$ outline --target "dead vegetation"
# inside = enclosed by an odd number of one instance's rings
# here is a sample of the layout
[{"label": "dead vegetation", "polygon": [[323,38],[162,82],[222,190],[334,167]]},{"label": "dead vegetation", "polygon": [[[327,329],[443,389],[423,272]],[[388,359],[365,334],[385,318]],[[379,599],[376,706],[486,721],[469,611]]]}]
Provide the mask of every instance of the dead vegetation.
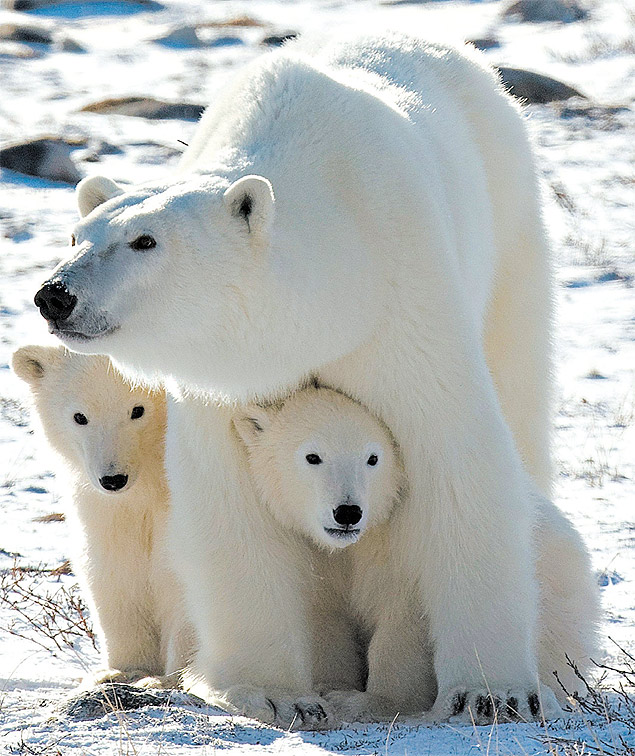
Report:
[{"label": "dead vegetation", "polygon": [[[615,663],[595,663],[601,675],[596,683],[592,683],[583,676],[575,664],[569,659],[569,663],[584,687],[584,695],[572,694],[558,681],[562,690],[566,693],[573,713],[578,714],[584,725],[584,737],[575,738],[546,736],[542,739],[549,747],[549,755],[554,756],[590,756],[594,754],[605,756],[635,756],[633,737],[635,733],[635,656],[613,640],[609,639],[619,653]],[[604,725],[600,734],[597,721]]]},{"label": "dead vegetation", "polygon": [[1,629],[12,635],[23,638],[55,655],[59,652],[74,650],[81,639],[88,639],[96,649],[96,639],[86,606],[82,598],[77,584],[64,581],[62,577],[72,575],[70,563],[67,561],[52,569],[36,566],[24,566],[15,562],[12,568],[0,572],[0,602],[11,608],[11,618],[8,624]]}]

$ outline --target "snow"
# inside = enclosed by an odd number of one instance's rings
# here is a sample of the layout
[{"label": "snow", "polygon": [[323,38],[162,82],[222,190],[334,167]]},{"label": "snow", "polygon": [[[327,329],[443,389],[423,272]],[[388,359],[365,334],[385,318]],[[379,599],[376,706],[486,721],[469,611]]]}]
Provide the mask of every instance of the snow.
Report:
[{"label": "snow", "polygon": [[[81,141],[73,155],[83,173],[100,172],[122,182],[156,179],[172,167],[196,126],[191,121],[162,121],[78,112],[85,104],[108,97],[136,95],[203,104],[210,100],[235,67],[264,51],[259,41],[268,34],[374,25],[408,29],[452,39],[497,36],[501,45],[485,53],[493,63],[532,69],[558,78],[588,94],[599,108],[586,114],[557,106],[528,107],[546,188],[548,224],[552,232],[557,280],[556,364],[559,381],[555,434],[559,505],[571,516],[588,542],[602,589],[606,618],[603,632],[626,648],[635,648],[635,294],[633,137],[635,85],[635,8],[625,0],[595,0],[589,20],[568,24],[528,24],[500,20],[505,0],[384,4],[378,0],[304,0],[300,2],[166,0],[158,11],[125,2],[61,4],[24,15],[51,23],[57,40],[52,46],[28,45],[35,58],[12,57],[17,43],[0,43],[0,142],[7,143],[29,137],[59,135]],[[0,600],[0,742],[11,753],[89,754],[108,753],[162,754],[207,753],[225,750],[238,754],[334,753],[357,754],[538,754],[559,752],[558,738],[580,739],[607,752],[620,752],[620,736],[635,749],[635,731],[606,718],[574,714],[548,725],[428,726],[420,720],[350,727],[328,733],[287,733],[213,709],[179,705],[113,713],[90,721],[71,720],[59,708],[85,673],[98,665],[98,652],[84,634],[59,648],[42,630],[43,615],[37,615],[39,630]],[[24,404],[27,392],[9,369],[10,353],[21,344],[46,340],[45,324],[31,302],[38,285],[67,253],[68,232],[76,213],[72,188],[2,170],[0,202],[0,576],[5,587],[14,564],[41,568],[23,578],[40,595],[77,598],[74,576],[40,571],[60,566],[67,559],[69,535],[64,522],[39,522],[35,519],[63,509],[63,488],[56,474],[58,463],[32,429]],[[263,25],[199,28],[200,45],[190,48],[155,40],[180,27],[232,19],[247,15]],[[62,36],[80,43],[86,52],[65,52]],[[618,650],[607,640],[610,657]]]}]

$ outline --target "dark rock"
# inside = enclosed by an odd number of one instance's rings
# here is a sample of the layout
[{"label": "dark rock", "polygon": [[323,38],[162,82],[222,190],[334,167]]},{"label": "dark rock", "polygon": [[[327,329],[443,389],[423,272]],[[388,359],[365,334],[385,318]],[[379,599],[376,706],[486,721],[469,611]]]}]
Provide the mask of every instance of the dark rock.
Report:
[{"label": "dark rock", "polygon": [[296,38],[299,36],[297,32],[287,32],[289,33],[271,35],[266,37],[261,41],[263,45],[275,47],[276,46],[280,46],[287,42]]},{"label": "dark rock", "polygon": [[[18,11],[30,11],[34,10],[47,11],[60,5],[67,6],[77,6],[80,15],[90,15],[98,12],[99,7],[109,0],[4,0],[6,9]],[[116,5],[127,6],[134,9],[135,5],[139,10],[160,10],[164,7],[156,0],[116,0]]]},{"label": "dark rock", "polygon": [[79,720],[87,720],[99,718],[116,711],[134,710],[144,707],[188,706],[202,709],[208,705],[198,697],[180,690],[146,689],[123,683],[106,683],[68,698],[60,708],[60,712],[72,719]]},{"label": "dark rock", "polygon": [[500,47],[500,43],[499,40],[493,37],[485,37],[481,38],[477,38],[469,40],[468,41],[478,49],[483,51],[493,49]]},{"label": "dark rock", "polygon": [[588,16],[588,11],[575,0],[516,0],[503,11],[503,18],[515,17],[522,21],[531,23],[552,22],[570,23],[584,19]]},{"label": "dark rock", "polygon": [[26,43],[45,44],[50,44],[53,40],[53,31],[50,25],[40,22],[34,21],[27,17],[21,17],[21,14],[9,14],[0,25],[0,39]]},{"label": "dark rock", "polygon": [[71,153],[78,145],[56,138],[41,138],[9,146],[0,149],[0,167],[28,175],[71,184],[75,184],[81,179],[81,175],[77,169],[71,157]]},{"label": "dark rock", "polygon": [[90,104],[82,108],[80,112],[88,112],[104,114],[115,114],[153,119],[165,119],[198,120],[203,111],[205,106],[186,103],[171,103],[150,98],[130,96],[121,98],[111,98]]},{"label": "dark rock", "polygon": [[537,104],[565,100],[574,97],[586,99],[579,91],[568,85],[545,75],[521,69],[506,67],[498,67],[504,85],[511,94],[520,99],[532,104]]}]

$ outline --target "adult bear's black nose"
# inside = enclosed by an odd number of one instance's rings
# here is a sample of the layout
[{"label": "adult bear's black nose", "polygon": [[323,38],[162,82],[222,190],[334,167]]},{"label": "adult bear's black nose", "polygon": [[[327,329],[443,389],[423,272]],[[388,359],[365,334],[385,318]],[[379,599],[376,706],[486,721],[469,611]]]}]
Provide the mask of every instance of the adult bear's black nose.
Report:
[{"label": "adult bear's black nose", "polygon": [[348,526],[357,524],[362,519],[362,511],[360,507],[356,505],[350,505],[344,504],[338,506],[333,512],[333,516],[336,522],[340,525]]},{"label": "adult bear's black nose", "polygon": [[104,476],[98,480],[105,490],[112,491],[118,491],[125,487],[128,480],[128,476],[124,474],[118,474],[111,476]]},{"label": "adult bear's black nose", "polygon": [[66,320],[72,312],[77,302],[77,297],[69,292],[65,285],[61,282],[45,283],[34,297],[34,303],[39,309],[42,316],[48,321],[53,321],[58,322]]}]

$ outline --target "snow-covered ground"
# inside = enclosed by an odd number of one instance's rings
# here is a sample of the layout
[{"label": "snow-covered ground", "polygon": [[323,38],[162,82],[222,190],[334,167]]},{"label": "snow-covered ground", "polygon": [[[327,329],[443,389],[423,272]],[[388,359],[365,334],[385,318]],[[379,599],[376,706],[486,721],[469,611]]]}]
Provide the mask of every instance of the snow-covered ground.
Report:
[{"label": "snow-covered ground", "polygon": [[[529,107],[546,187],[548,221],[553,234],[558,290],[556,351],[559,380],[555,444],[559,472],[557,500],[585,535],[598,571],[606,613],[605,634],[627,648],[635,648],[635,265],[634,192],[635,7],[626,0],[589,0],[591,16],[574,24],[533,24],[501,19],[505,0],[485,2],[379,2],[375,0],[307,0],[302,2],[167,0],[156,9],[116,1],[51,5],[27,15],[53,28],[53,44],[0,43],[0,144],[46,135],[78,139],[74,157],[82,173],[101,172],[123,182],[153,179],[171,169],[196,126],[193,121],[159,120],[78,112],[82,106],[107,97],[142,95],[173,101],[206,104],[236,66],[267,49],[260,42],[268,34],[371,25],[403,28],[449,39],[496,37],[501,44],[485,53],[493,63],[533,69],[563,80],[589,96],[598,107],[589,110],[553,105]],[[98,663],[98,654],[86,633],[79,628],[74,576],[46,573],[66,561],[69,535],[64,522],[37,519],[62,510],[54,460],[30,429],[24,388],[9,371],[10,354],[18,345],[45,339],[45,324],[31,302],[39,283],[67,252],[68,232],[76,213],[72,188],[4,170],[0,174],[0,522],[0,595],[13,600],[13,607],[0,599],[0,742],[11,753],[95,753],[174,754],[231,750],[237,753],[462,754],[480,751],[504,754],[556,753],[558,738],[586,739],[589,752],[621,753],[620,736],[635,752],[635,733],[622,724],[575,716],[548,725],[500,725],[492,728],[428,727],[415,721],[344,729],[326,734],[287,733],[208,709],[151,707],[86,721],[72,720],[58,709],[84,672]],[[198,25],[201,45],[196,47],[154,42],[174,28]],[[39,569],[24,573],[12,590],[12,565]],[[48,594],[61,610],[52,618],[41,605]],[[248,16],[252,25],[213,25]],[[85,52],[69,51],[69,40],[79,43]]]}]

